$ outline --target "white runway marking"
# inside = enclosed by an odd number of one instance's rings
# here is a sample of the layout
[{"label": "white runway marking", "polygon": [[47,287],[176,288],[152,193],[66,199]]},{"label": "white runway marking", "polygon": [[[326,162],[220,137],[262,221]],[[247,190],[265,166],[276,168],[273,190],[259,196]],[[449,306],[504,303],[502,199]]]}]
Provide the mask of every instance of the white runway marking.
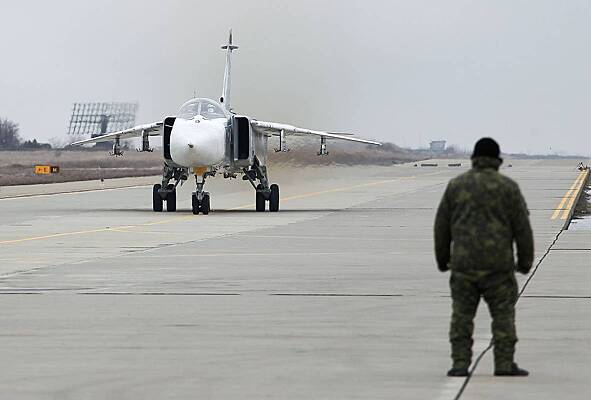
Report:
[{"label": "white runway marking", "polygon": [[196,257],[194,258],[203,257],[258,257],[281,256],[347,256],[364,254],[362,255],[374,255],[378,254],[399,255],[406,254],[401,252],[386,252],[382,253],[376,252],[322,252],[318,253],[304,252],[298,252],[296,253],[215,253],[205,254],[201,253],[189,254],[180,254],[162,255],[152,254],[148,255],[136,254],[130,254],[126,257],[137,258],[173,258]]},{"label": "white runway marking", "polygon": [[17,195],[9,197],[0,198],[0,201],[20,200],[25,199],[29,199],[33,198],[54,196],[73,195],[83,194],[88,193],[108,191],[113,191],[129,189],[148,187],[152,185],[135,185],[131,186],[127,186],[114,188],[90,189],[86,190],[85,189],[62,192],[56,193],[21,195]]}]

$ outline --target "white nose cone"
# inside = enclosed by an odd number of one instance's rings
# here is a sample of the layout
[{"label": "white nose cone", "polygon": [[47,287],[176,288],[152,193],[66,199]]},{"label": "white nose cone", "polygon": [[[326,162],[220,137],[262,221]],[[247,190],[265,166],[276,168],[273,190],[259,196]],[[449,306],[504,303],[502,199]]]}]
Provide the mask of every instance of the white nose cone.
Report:
[{"label": "white nose cone", "polygon": [[222,164],[225,156],[225,119],[201,120],[198,123],[194,120],[176,119],[170,139],[170,147],[171,157],[174,162],[185,167],[192,167],[215,166]]}]

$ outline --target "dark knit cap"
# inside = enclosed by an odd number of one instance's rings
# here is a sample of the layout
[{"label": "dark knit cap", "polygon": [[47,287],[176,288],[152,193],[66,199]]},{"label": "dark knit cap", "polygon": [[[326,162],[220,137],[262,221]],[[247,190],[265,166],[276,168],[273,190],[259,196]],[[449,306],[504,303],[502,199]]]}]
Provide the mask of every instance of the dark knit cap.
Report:
[{"label": "dark knit cap", "polygon": [[486,138],[482,138],[476,142],[473,153],[471,158],[480,157],[488,157],[500,159],[500,148],[498,144],[494,139],[485,137]]}]

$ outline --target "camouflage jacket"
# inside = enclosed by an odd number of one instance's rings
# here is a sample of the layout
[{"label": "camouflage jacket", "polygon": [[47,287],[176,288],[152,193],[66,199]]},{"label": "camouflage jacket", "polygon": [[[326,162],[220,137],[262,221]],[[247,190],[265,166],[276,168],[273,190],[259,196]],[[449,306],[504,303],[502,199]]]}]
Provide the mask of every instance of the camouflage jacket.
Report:
[{"label": "camouflage jacket", "polygon": [[[473,168],[450,181],[439,206],[436,217],[434,231],[436,260],[441,271],[449,269],[460,272],[483,271],[507,271],[516,269],[526,274],[532,266],[534,253],[532,233],[527,206],[518,186],[514,181],[498,173],[501,161],[495,158],[477,157],[473,160]],[[517,263],[515,265],[513,243],[517,244]]]}]

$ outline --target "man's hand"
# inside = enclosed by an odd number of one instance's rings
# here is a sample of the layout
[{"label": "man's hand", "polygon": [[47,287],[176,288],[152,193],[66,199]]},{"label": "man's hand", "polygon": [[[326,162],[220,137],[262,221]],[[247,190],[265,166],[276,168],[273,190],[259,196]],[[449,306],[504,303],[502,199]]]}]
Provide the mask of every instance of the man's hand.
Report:
[{"label": "man's hand", "polygon": [[525,275],[529,273],[531,269],[531,265],[523,265],[519,263],[518,262],[515,269],[518,272]]},{"label": "man's hand", "polygon": [[438,267],[439,271],[444,272],[448,271],[449,269],[449,267],[447,263],[438,263]]}]

